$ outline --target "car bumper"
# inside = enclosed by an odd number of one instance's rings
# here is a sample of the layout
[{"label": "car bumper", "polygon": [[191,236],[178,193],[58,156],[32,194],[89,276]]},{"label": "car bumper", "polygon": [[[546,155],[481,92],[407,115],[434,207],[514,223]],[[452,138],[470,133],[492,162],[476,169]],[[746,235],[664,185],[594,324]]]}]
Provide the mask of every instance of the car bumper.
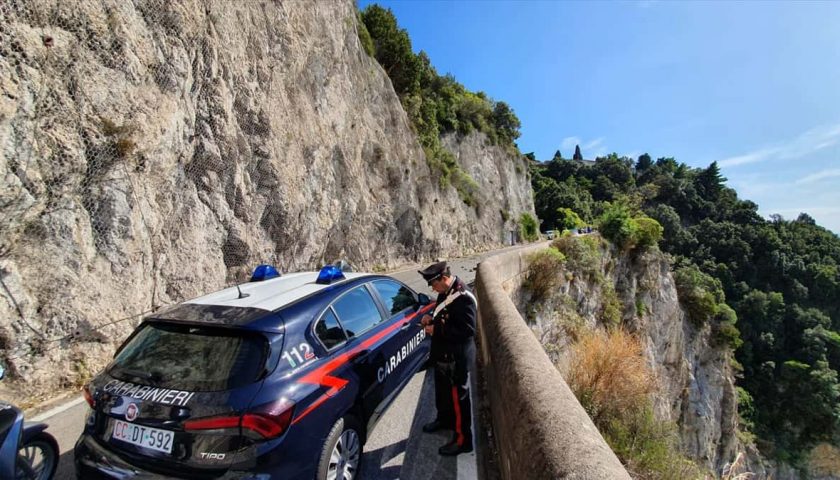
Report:
[{"label": "car bumper", "polygon": [[[107,479],[134,480],[161,479],[163,474],[142,469],[128,462],[102,446],[87,435],[82,435],[77,442],[74,450],[76,478],[87,480]],[[270,480],[272,475],[265,473],[259,473],[230,470],[225,472],[216,472],[203,475],[188,474],[181,478],[208,478],[228,480]],[[178,478],[171,475],[164,475],[169,478]]]}]

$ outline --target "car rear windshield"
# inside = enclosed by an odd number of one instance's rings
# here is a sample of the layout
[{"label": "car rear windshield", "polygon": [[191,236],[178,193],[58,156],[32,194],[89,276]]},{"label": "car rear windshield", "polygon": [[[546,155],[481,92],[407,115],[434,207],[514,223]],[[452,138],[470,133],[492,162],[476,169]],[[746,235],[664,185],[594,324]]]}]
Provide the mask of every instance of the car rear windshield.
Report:
[{"label": "car rear windshield", "polygon": [[146,323],[117,354],[108,372],[112,377],[125,381],[165,388],[193,391],[214,391],[234,389],[256,381],[264,369],[269,344],[263,335],[251,332],[240,332],[223,329],[160,323]]}]

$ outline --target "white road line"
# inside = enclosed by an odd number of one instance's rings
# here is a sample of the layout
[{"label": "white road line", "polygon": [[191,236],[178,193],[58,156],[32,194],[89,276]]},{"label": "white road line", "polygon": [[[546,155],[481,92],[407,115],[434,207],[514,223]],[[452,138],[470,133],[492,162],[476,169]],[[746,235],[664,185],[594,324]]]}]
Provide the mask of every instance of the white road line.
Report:
[{"label": "white road line", "polygon": [[53,416],[61,413],[72,408],[86,400],[81,396],[76,399],[54,408],[40,414],[28,420],[34,422],[42,422],[49,418]]}]

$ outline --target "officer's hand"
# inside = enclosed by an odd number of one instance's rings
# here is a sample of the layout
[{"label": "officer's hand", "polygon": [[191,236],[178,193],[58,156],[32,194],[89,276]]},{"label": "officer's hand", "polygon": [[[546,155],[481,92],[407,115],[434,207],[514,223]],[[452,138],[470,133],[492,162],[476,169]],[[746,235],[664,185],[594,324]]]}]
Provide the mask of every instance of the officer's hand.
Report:
[{"label": "officer's hand", "polygon": [[431,315],[425,314],[421,319],[421,325],[426,326],[431,325],[433,321],[433,319]]},{"label": "officer's hand", "polygon": [[424,327],[424,328],[426,335],[432,336],[434,331],[434,326],[432,325],[428,325]]}]

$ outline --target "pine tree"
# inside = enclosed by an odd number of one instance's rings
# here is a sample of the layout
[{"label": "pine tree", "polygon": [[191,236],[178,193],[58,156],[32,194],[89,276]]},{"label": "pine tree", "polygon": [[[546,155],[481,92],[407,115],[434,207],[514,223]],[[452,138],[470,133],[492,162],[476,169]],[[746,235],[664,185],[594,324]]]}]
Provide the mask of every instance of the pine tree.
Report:
[{"label": "pine tree", "polygon": [[649,154],[646,153],[640,156],[639,156],[635,167],[637,173],[641,173],[650,168],[653,164],[652,160]]},{"label": "pine tree", "polygon": [[575,160],[583,160],[583,157],[581,153],[579,145],[576,145],[575,150],[575,152],[573,158]]},{"label": "pine tree", "polygon": [[724,183],[727,179],[722,176],[716,161],[710,164],[709,167],[701,171],[697,176],[695,182],[696,187],[701,196],[707,200],[715,201],[724,187]]}]

